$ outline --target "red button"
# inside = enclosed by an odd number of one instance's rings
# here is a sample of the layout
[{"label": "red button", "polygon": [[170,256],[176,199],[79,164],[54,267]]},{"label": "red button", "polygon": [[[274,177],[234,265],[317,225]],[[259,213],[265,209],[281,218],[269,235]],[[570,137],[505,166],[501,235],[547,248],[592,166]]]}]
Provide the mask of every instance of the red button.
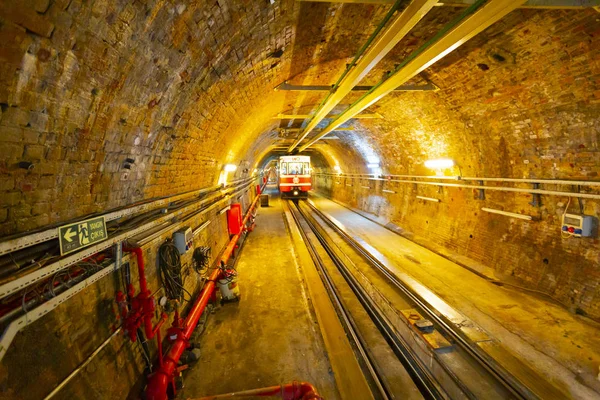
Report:
[{"label": "red button", "polygon": [[568,230],[571,234],[572,233],[574,232],[574,228],[573,227],[569,227]]}]

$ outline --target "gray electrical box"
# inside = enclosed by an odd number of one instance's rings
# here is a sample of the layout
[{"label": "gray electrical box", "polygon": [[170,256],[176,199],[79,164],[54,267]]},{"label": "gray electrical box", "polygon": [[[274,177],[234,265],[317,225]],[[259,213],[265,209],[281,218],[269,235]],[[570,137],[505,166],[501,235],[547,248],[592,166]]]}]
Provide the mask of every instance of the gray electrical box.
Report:
[{"label": "gray electrical box", "polygon": [[185,227],[178,231],[173,234],[173,242],[176,247],[181,255],[185,254],[192,248],[193,244],[193,233],[190,227]]},{"label": "gray electrical box", "polygon": [[570,235],[576,237],[590,237],[595,236],[596,232],[597,224],[596,218],[592,216],[588,215],[578,214],[569,214],[567,213],[563,215],[562,226],[562,232]]}]

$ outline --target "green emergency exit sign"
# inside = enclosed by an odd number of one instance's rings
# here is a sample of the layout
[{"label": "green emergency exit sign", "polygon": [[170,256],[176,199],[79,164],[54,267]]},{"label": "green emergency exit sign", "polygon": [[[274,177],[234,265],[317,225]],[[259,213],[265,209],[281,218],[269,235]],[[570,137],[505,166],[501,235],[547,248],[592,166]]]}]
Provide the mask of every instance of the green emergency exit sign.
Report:
[{"label": "green emergency exit sign", "polygon": [[67,254],[88,246],[105,240],[108,236],[104,217],[102,216],[78,222],[60,227],[58,229],[58,234],[59,238],[61,255]]}]

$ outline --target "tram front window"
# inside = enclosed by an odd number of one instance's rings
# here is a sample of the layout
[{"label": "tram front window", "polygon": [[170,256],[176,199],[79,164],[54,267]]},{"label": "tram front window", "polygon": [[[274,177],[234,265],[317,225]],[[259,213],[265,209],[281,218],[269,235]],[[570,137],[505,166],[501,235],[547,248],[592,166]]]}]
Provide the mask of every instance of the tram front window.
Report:
[{"label": "tram front window", "polygon": [[287,166],[287,173],[290,175],[306,175],[309,173],[308,170],[308,163],[296,162],[289,162]]}]

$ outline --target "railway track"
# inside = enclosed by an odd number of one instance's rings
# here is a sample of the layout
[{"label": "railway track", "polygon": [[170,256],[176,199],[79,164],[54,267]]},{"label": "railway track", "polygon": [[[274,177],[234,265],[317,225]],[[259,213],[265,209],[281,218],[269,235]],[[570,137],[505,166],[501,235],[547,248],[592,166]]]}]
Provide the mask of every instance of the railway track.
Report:
[{"label": "railway track", "polygon": [[[432,399],[454,398],[519,399],[534,399],[539,397],[484,353],[439,313],[389,271],[385,265],[327,216],[307,201],[289,201],[289,208],[345,329],[373,392],[375,399],[408,398],[394,383],[393,372],[399,363],[406,371],[423,398]],[[388,356],[372,350],[378,341],[387,343]],[[414,315],[426,325],[425,333],[409,320]],[[403,320],[402,315],[407,316],[406,310],[412,310],[409,317]],[[391,361],[389,353],[393,353],[396,361]],[[371,319],[369,323],[365,322],[365,314]],[[375,339],[374,330],[378,331],[379,337]]]}]

